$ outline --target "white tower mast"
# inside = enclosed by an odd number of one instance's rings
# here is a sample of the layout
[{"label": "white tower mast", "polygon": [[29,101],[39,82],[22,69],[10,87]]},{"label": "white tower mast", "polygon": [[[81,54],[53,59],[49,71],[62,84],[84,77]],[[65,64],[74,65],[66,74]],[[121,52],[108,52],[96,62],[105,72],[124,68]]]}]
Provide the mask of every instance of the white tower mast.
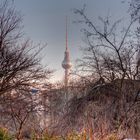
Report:
[{"label": "white tower mast", "polygon": [[67,98],[68,94],[67,96],[67,90],[69,78],[69,71],[72,65],[70,61],[70,55],[68,47],[68,37],[67,24],[67,16],[66,18],[66,49],[64,55],[64,59],[62,63],[62,66],[65,70],[65,83],[66,97],[67,100],[68,96]]}]

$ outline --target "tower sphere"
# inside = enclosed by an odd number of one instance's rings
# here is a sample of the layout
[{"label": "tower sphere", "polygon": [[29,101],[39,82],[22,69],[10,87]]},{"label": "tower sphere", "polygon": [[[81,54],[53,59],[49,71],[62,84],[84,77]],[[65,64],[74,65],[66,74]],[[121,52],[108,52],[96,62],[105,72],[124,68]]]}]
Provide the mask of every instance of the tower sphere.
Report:
[{"label": "tower sphere", "polygon": [[73,66],[72,65],[70,61],[69,51],[66,49],[64,59],[62,63],[62,67],[65,69],[69,69]]}]

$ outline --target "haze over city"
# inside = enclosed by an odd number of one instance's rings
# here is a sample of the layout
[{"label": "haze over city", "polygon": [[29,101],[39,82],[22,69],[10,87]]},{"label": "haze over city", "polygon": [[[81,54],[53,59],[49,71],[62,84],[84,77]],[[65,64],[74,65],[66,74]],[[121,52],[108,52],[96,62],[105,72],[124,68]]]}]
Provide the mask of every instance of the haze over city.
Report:
[{"label": "haze over city", "polygon": [[0,140],[139,140],[140,136],[140,0],[23,0],[0,0]]}]

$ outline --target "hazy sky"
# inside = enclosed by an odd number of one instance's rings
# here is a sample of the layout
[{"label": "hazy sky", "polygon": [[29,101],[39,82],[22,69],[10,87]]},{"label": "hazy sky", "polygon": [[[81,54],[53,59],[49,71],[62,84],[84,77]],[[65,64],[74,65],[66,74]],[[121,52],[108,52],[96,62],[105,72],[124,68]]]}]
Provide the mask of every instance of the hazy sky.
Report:
[{"label": "hazy sky", "polygon": [[42,44],[46,43],[48,44],[47,48],[43,51],[43,59],[42,63],[46,65],[47,63],[50,68],[51,68],[56,70],[55,74],[54,72],[53,80],[61,80],[63,77],[63,70],[61,66],[61,63],[64,57],[65,43],[65,15],[69,16],[68,17],[68,41],[71,57],[72,63],[74,64],[76,59],[80,57],[80,53],[79,48],[84,45],[82,38],[83,37],[81,32],[80,31],[81,26],[78,24],[74,24],[73,21],[79,18],[79,17],[75,15],[72,11],[73,8],[82,8],[84,4],[86,4],[87,10],[87,14],[92,20],[94,22],[98,25],[98,16],[102,16],[101,17],[109,15],[112,16],[112,20],[116,20],[125,17],[128,10],[128,5],[126,4],[121,4],[122,0],[14,0],[14,4],[16,8],[16,9],[20,10],[23,16],[23,22],[25,34],[25,37],[28,37],[36,43],[40,43],[41,42]]}]

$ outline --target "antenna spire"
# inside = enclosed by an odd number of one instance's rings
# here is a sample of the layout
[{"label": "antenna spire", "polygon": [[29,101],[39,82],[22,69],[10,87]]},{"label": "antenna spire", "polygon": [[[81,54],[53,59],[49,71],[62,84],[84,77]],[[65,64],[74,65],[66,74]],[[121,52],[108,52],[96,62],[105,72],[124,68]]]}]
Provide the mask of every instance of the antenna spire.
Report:
[{"label": "antenna spire", "polygon": [[66,50],[68,50],[68,34],[67,23],[68,25],[67,20],[67,15],[66,17]]}]

